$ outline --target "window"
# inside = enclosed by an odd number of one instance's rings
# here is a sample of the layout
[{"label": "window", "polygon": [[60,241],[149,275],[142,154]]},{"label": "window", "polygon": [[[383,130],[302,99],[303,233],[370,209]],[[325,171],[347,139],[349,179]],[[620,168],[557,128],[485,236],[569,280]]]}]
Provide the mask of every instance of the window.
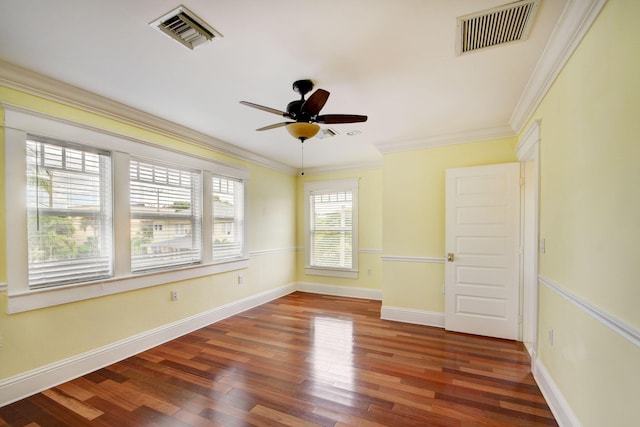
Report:
[{"label": "window", "polygon": [[244,186],[242,180],[217,175],[212,177],[212,189],[213,235],[212,239],[213,247],[213,260],[221,260],[239,257],[243,256],[244,226]]},{"label": "window", "polygon": [[357,252],[358,230],[357,226],[358,186],[357,180],[342,180],[305,183],[305,229],[306,273],[310,274],[357,278],[358,265]]},{"label": "window", "polygon": [[155,164],[145,161],[132,159],[130,163],[131,263],[132,273],[162,268],[163,269],[201,262],[200,222],[200,172]]},{"label": "window", "polygon": [[43,138],[31,138],[26,142],[28,259],[28,280],[30,289],[35,289],[99,279],[112,276],[112,214],[111,161],[109,153],[81,146]]},{"label": "window", "polygon": [[[212,159],[165,149],[130,138],[59,120],[54,117],[14,109],[4,105],[5,188],[6,204],[6,239],[12,246],[6,253],[7,312],[16,313],[61,304],[247,268],[244,211],[248,174],[247,169],[218,162]],[[214,245],[213,222],[221,221],[221,246]],[[214,221],[214,194],[230,208],[226,212],[218,207]],[[215,192],[213,176],[219,180]]]}]

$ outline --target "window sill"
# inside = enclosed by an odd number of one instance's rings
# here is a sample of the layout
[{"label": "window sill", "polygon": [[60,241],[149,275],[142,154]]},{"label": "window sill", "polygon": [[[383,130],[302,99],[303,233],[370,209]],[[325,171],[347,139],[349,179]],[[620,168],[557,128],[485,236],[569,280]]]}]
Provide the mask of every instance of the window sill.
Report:
[{"label": "window sill", "polygon": [[308,275],[326,276],[335,277],[357,279],[358,277],[358,270],[352,269],[341,269],[331,268],[315,267],[311,267],[307,266],[305,269],[305,274]]},{"label": "window sill", "polygon": [[249,264],[249,258],[241,258],[232,260],[201,265],[190,266],[178,269],[152,272],[118,277],[100,281],[56,287],[16,293],[11,293],[10,284],[7,299],[7,312],[11,314],[100,297],[159,285],[248,268]]}]

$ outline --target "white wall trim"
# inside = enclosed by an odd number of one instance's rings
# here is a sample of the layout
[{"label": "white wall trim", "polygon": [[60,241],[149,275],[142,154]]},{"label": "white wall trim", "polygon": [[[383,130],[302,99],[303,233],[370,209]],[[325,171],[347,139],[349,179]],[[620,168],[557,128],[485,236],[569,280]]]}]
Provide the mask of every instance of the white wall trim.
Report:
[{"label": "white wall trim", "polygon": [[376,300],[382,300],[382,290],[370,288],[361,288],[341,286],[317,283],[305,282],[298,282],[296,286],[296,291],[326,295]]},{"label": "white wall trim", "polygon": [[130,275],[111,278],[100,281],[32,290],[13,292],[9,291],[7,307],[7,312],[11,314],[100,297],[175,282],[249,268],[249,259],[233,260],[207,264],[202,264],[186,267],[137,275]]},{"label": "white wall trim", "polygon": [[5,110],[4,128],[31,134],[87,145],[87,141],[91,141],[89,145],[109,151],[120,151],[141,157],[149,157],[173,163],[192,164],[202,169],[211,169],[216,173],[245,179],[249,179],[249,168],[221,161],[159,144],[125,134],[108,130],[84,123],[64,118],[5,102],[0,102],[0,106]]},{"label": "white wall trim", "polygon": [[511,128],[515,130],[516,134],[520,134],[529,119],[542,100],[596,18],[607,0],[568,0],[555,28],[549,39],[545,48],[512,114],[510,121]]},{"label": "white wall trim", "polygon": [[444,328],[445,324],[445,314],[441,312],[436,312],[398,307],[388,306],[383,305],[381,309],[381,319],[386,320],[397,321],[407,323]]},{"label": "white wall trim", "polygon": [[532,371],[534,378],[554,416],[560,427],[580,427],[581,424],[547,370],[538,358],[534,363]]},{"label": "white wall trim", "polygon": [[382,261],[389,262],[407,262],[430,263],[445,263],[445,258],[433,257],[426,257],[406,256],[386,255],[381,256]]},{"label": "white wall trim", "polygon": [[101,96],[4,61],[0,61],[0,84],[13,89],[60,103],[137,127],[172,138],[180,139],[194,145],[215,151],[241,160],[248,161],[291,175],[296,174],[296,169],[202,133]]},{"label": "white wall trim", "polygon": [[260,250],[248,252],[250,257],[257,256],[282,253],[294,252],[298,249],[295,247],[290,247],[286,248],[279,248]]},{"label": "white wall trim", "polygon": [[577,296],[560,285],[541,275],[537,276],[541,283],[558,294],[607,327],[640,348],[640,330],[629,324],[613,316],[609,313],[592,305],[586,301]]},{"label": "white wall trim", "polygon": [[531,126],[527,130],[518,143],[515,149],[518,161],[522,162],[536,160],[537,155],[536,151],[537,149],[537,145],[540,141],[540,121],[538,120],[533,122]]},{"label": "white wall trim", "polygon": [[[538,343],[538,297],[539,247],[540,162],[541,120],[535,120],[520,139],[515,149],[518,159],[521,163],[521,178],[525,179],[524,186],[521,187],[521,227],[520,232],[522,256],[520,258],[521,316],[522,321],[521,326],[520,337],[531,357],[532,364],[535,360]],[[527,176],[526,169],[533,166],[533,176]]]},{"label": "white wall trim", "polygon": [[0,381],[0,407],[101,368],[109,365],[186,334],[226,318],[294,292],[295,284],[289,284],[242,299],[139,334],[133,336],[94,350],[65,359]]},{"label": "white wall trim", "polygon": [[416,150],[426,148],[444,146],[472,142],[512,137],[516,135],[509,125],[504,125],[487,128],[476,129],[447,134],[430,136],[419,140],[403,141],[391,141],[380,143],[375,145],[378,150],[383,153],[389,153]]}]

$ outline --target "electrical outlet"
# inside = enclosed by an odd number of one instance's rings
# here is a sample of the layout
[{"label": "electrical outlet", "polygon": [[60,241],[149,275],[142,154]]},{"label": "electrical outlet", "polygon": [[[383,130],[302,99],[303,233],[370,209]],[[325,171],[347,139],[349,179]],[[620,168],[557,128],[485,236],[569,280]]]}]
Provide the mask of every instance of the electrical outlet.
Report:
[{"label": "electrical outlet", "polygon": [[554,342],[554,332],[552,328],[549,328],[548,331],[548,341],[550,346],[553,346]]},{"label": "electrical outlet", "polygon": [[238,275],[237,281],[239,285],[242,285],[244,283],[244,279],[243,275]]},{"label": "electrical outlet", "polygon": [[178,298],[178,291],[176,290],[172,290],[171,293],[171,301],[176,301]]},{"label": "electrical outlet", "polygon": [[539,252],[542,254],[544,254],[546,250],[546,243],[545,238],[541,238],[539,241]]}]

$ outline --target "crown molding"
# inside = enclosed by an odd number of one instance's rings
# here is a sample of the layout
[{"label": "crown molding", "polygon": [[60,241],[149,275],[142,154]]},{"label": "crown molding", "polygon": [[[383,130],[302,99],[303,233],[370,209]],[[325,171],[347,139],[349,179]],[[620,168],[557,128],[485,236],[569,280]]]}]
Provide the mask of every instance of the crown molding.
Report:
[{"label": "crown molding", "polygon": [[442,146],[504,138],[516,136],[516,134],[510,126],[506,125],[500,125],[494,127],[477,129],[447,134],[431,136],[418,140],[391,142],[387,142],[376,144],[376,148],[382,153],[389,153],[416,150],[426,148]]},{"label": "crown molding", "polygon": [[194,130],[96,94],[10,63],[0,60],[0,85],[56,102],[73,107],[172,138],[182,140],[190,144],[214,151],[243,161],[247,161],[291,175],[297,173],[295,168],[270,159]]},{"label": "crown molding", "polygon": [[568,0],[566,5],[528,82],[523,91],[511,117],[509,123],[516,133],[520,134],[565,65],[597,17],[608,0]]},{"label": "crown molding", "polygon": [[519,161],[523,161],[532,160],[534,156],[534,151],[537,145],[540,141],[540,130],[541,122],[542,121],[538,120],[533,122],[531,126],[527,130],[515,148],[516,153]]}]

